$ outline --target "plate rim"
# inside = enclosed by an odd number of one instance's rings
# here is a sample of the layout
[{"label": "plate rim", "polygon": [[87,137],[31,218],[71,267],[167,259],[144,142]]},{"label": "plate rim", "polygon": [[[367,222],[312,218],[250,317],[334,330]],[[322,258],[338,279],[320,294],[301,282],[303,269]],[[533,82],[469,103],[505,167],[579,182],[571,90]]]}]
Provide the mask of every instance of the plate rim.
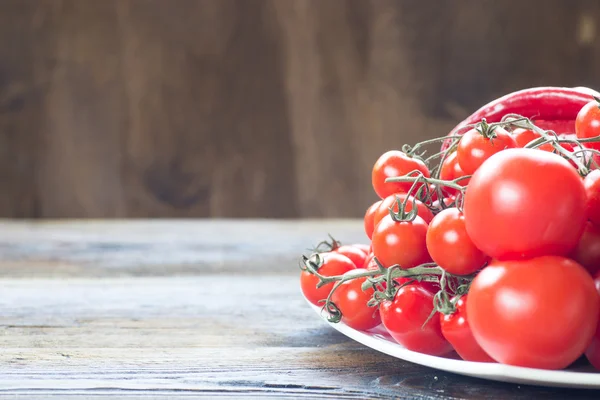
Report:
[{"label": "plate rim", "polygon": [[329,322],[323,313],[321,306],[315,306],[302,294],[304,299],[323,321],[342,334],[368,347],[393,357],[438,370],[483,379],[520,384],[578,389],[600,389],[600,372],[582,372],[563,370],[548,370],[515,366],[497,363],[474,362],[429,355],[409,350],[396,343],[392,342],[373,332],[366,332],[353,329],[342,322],[334,323]]}]

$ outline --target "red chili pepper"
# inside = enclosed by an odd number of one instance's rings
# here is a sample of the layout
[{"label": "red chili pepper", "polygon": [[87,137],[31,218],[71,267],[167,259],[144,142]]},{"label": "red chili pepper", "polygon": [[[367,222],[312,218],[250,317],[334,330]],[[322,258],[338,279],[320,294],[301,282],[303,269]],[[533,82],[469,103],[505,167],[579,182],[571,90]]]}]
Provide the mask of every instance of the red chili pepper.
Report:
[{"label": "red chili pepper", "polygon": [[[517,114],[532,119],[536,125],[544,129],[553,130],[558,134],[575,132],[575,120],[578,113],[585,104],[592,100],[594,95],[600,95],[592,89],[581,87],[574,88],[554,87],[537,87],[517,91],[498,98],[482,107],[456,126],[449,135],[458,135],[465,132],[464,127],[480,122],[484,117],[488,123],[499,122],[506,114]],[[450,144],[444,141],[443,150]]]}]

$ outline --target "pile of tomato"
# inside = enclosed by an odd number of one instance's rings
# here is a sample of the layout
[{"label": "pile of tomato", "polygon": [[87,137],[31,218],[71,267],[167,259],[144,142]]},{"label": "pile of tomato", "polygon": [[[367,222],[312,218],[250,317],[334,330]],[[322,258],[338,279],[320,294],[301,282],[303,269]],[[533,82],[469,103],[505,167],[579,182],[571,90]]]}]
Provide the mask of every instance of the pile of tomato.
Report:
[{"label": "pile of tomato", "polygon": [[[334,240],[320,244],[312,255],[302,257],[301,289],[311,303],[322,306],[332,322],[342,322],[354,329],[368,331],[382,324],[394,340],[411,350],[439,357],[454,351],[466,361],[493,362],[543,369],[564,369],[584,355],[600,370],[600,108],[600,101],[590,89],[542,88],[517,91],[487,104],[456,127],[448,136],[386,152],[376,161],[372,171],[372,187],[380,199],[367,209],[364,219],[365,232],[371,241],[370,245],[342,245]],[[433,146],[436,152],[424,152]]]}]

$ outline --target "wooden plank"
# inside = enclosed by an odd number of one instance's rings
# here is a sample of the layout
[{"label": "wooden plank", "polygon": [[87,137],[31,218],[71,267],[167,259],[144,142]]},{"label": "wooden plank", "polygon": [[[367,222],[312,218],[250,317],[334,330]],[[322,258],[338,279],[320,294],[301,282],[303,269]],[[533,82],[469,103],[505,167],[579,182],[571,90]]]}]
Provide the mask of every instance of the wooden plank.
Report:
[{"label": "wooden plank", "polygon": [[556,390],[503,384],[455,376],[401,361],[365,348],[330,329],[313,313],[299,296],[296,277],[262,274],[243,277],[225,274],[193,277],[74,279],[2,279],[0,333],[0,394],[40,395],[159,394],[170,396],[189,394],[211,396],[226,395],[327,398],[517,398],[592,398],[593,392]]},{"label": "wooden plank", "polygon": [[43,276],[63,277],[140,275],[144,276],[189,275],[220,273],[250,274],[260,271],[298,273],[297,263],[302,252],[326,238],[328,232],[344,243],[367,242],[360,220],[330,220],[326,225],[322,221],[306,220],[294,222],[273,220],[215,220],[201,222],[176,220],[112,222],[98,221],[63,222],[59,221],[29,222],[0,221],[0,274],[4,277],[20,277]]}]

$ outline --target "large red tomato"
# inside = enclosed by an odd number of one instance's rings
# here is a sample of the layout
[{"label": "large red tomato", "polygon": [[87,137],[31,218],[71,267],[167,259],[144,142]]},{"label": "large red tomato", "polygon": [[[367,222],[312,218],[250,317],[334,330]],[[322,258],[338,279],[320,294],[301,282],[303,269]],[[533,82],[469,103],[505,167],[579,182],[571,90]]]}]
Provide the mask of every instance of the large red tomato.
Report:
[{"label": "large red tomato", "polygon": [[465,227],[465,222],[463,214],[456,208],[449,208],[442,211],[434,217],[428,227],[426,239],[427,248],[431,257],[438,265],[451,274],[460,275],[466,275],[471,274],[482,268],[488,257],[474,245],[472,241],[467,234]]},{"label": "large red tomato", "polygon": [[[302,271],[301,276],[301,288],[304,295],[312,304],[319,305],[321,300],[325,300],[330,293],[335,283],[332,282],[317,288],[319,281],[318,277],[309,273],[308,271]],[[347,272],[356,268],[354,263],[347,257],[341,254],[333,252],[321,254],[323,262],[318,271],[322,276],[333,276],[342,275]]]},{"label": "large red tomato", "polygon": [[384,301],[380,306],[380,311],[382,323],[393,338],[399,343],[410,350],[432,355],[442,355],[451,351],[452,347],[442,335],[439,316],[435,315],[425,324],[427,320],[433,311],[433,294],[420,286],[412,284],[399,289],[392,301]]},{"label": "large red tomato", "polygon": [[575,169],[563,158],[553,153],[528,149],[518,148],[503,151],[494,155],[484,162],[473,176],[465,194],[464,205],[465,224],[468,235],[479,249],[493,258],[503,259],[526,258],[544,255],[567,255],[576,247],[583,230],[586,218],[585,206],[586,196],[582,180]]},{"label": "large red tomato", "polygon": [[493,132],[494,136],[490,138],[485,136],[476,129],[472,129],[464,134],[459,143],[457,150],[457,157],[460,168],[467,174],[473,174],[479,168],[482,163],[494,154],[509,148],[513,148],[518,147],[513,137],[503,128],[498,127]]},{"label": "large red tomato", "polygon": [[501,363],[526,367],[546,369],[563,369],[581,356],[591,341],[597,326],[600,309],[600,300],[592,278],[584,268],[570,259],[554,256],[545,256],[526,260],[504,261],[493,261],[476,276],[471,285],[467,305],[469,321],[474,337],[486,353]]},{"label": "large red tomato", "polygon": [[467,361],[482,362],[494,362],[494,360],[482,349],[473,336],[468,320],[466,307],[467,301],[466,295],[459,299],[456,305],[456,311],[451,314],[440,314],[440,321],[442,334],[450,343],[462,359]]},{"label": "large red tomato", "polygon": [[382,199],[394,193],[407,193],[412,186],[412,182],[385,182],[386,178],[403,176],[415,170],[419,171],[426,177],[430,177],[429,170],[423,161],[417,158],[411,157],[400,151],[394,150],[384,153],[376,162],[372,171],[372,184],[375,191]]},{"label": "large red tomato", "polygon": [[388,267],[398,264],[405,269],[414,267],[431,261],[426,245],[427,224],[422,218],[417,215],[413,221],[400,222],[394,221],[389,214],[381,220],[375,229],[372,240],[373,252],[375,256],[383,266]]},{"label": "large red tomato", "polygon": [[[365,291],[361,290],[361,286],[366,280],[366,278],[355,278],[347,281],[341,284],[331,296],[331,300],[338,308],[342,314],[342,322],[355,329],[362,330],[368,330],[373,328],[381,323],[381,318],[376,308],[367,306],[368,302],[374,293],[374,289],[370,288]],[[362,269],[358,269],[347,273],[352,274],[367,271]]]}]

